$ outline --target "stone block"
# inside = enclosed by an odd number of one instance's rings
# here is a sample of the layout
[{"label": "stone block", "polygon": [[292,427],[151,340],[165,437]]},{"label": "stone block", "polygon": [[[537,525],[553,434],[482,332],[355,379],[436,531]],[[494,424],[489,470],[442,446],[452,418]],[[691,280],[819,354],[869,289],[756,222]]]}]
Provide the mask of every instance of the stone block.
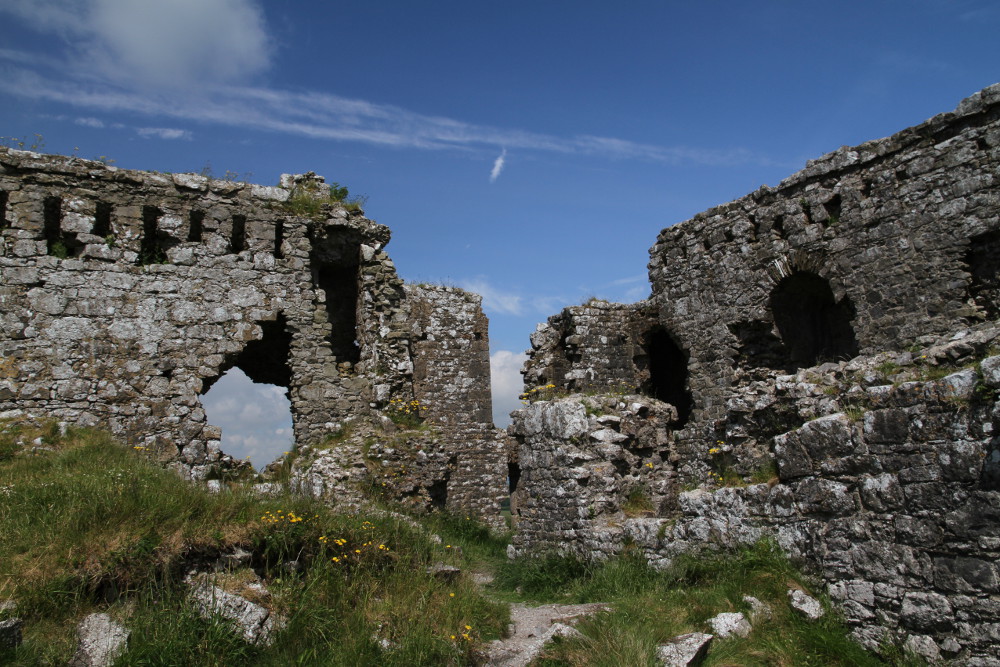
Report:
[{"label": "stone block", "polygon": [[788,591],[789,603],[793,610],[797,612],[809,620],[815,621],[824,616],[825,612],[818,600],[810,596],[801,590],[796,589]]},{"label": "stone block", "polygon": [[725,612],[707,620],[708,625],[712,628],[716,636],[723,639],[733,636],[738,637],[748,637],[752,629],[749,622],[743,614],[738,612]]},{"label": "stone block", "polygon": [[69,663],[69,667],[110,667],[118,657],[126,651],[130,631],[123,626],[113,621],[107,614],[95,613],[84,618],[77,627],[78,643],[76,652]]},{"label": "stone block", "polygon": [[22,643],[22,629],[23,623],[20,618],[8,618],[10,619],[0,620],[0,648],[15,648]]},{"label": "stone block", "polygon": [[669,643],[657,647],[657,659],[663,667],[687,667],[697,665],[706,657],[714,635],[703,633],[688,633],[672,638]]},{"label": "stone block", "polygon": [[930,592],[910,592],[904,596],[900,612],[900,622],[906,627],[921,632],[927,632],[942,631],[951,628],[954,621],[953,610],[946,597],[938,593]]},{"label": "stone block", "polygon": [[976,558],[962,557],[949,558],[945,557],[934,558],[934,584],[936,588],[946,591],[965,593],[995,593],[999,591],[996,565],[991,562]]}]

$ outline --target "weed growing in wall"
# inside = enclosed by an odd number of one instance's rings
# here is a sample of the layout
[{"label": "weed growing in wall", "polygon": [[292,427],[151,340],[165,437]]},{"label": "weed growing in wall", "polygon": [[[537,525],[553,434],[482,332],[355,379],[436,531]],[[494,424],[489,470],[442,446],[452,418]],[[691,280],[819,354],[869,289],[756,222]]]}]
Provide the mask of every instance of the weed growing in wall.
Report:
[{"label": "weed growing in wall", "polygon": [[408,401],[398,398],[391,399],[385,413],[396,424],[405,428],[415,428],[421,425],[427,410],[427,406],[415,399]]},{"label": "weed growing in wall", "polygon": [[555,385],[556,384],[549,384],[535,387],[520,394],[519,398],[524,405],[528,405],[534,402],[552,400],[560,395]]},{"label": "weed growing in wall", "polygon": [[326,209],[335,204],[342,205],[347,211],[361,211],[368,199],[367,195],[350,196],[348,188],[337,183],[330,185],[327,191],[323,193],[321,184],[306,182],[298,185],[292,193],[291,197],[282,204],[283,208],[293,215],[318,219],[323,216]]}]

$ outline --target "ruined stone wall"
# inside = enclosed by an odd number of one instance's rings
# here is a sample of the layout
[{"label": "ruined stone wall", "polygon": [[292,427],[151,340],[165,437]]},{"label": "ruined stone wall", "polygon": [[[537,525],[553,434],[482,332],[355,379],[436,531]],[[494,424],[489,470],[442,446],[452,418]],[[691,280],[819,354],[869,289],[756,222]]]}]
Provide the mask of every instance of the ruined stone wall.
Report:
[{"label": "ruined stone wall", "polygon": [[1000,589],[997,565],[1000,552],[1000,455],[995,391],[1000,385],[1000,357],[984,359],[981,367],[963,370],[938,381],[871,387],[864,394],[865,411],[828,415],[774,439],[774,451],[781,483],[688,492],[680,496],[681,511],[672,519],[636,519],[623,524],[624,535],[655,561],[707,544],[727,546],[754,541],[764,535],[774,536],[785,551],[821,575],[858,640],[875,650],[887,635],[929,648],[929,657],[959,658],[961,664],[995,664],[1000,658],[1000,609],[995,598]]},{"label": "ruined stone wall", "polygon": [[406,293],[409,300],[414,369],[418,378],[414,385],[414,397],[428,407],[426,418],[430,423],[452,425],[492,425],[488,322],[481,308],[482,297],[457,288],[431,285],[406,285]]},{"label": "ruined stone wall", "polygon": [[814,161],[775,188],[768,187],[663,230],[650,251],[649,273],[654,293],[647,303],[596,308],[583,306],[565,310],[534,334],[525,387],[552,382],[567,390],[581,389],[581,379],[603,386],[632,378],[632,389],[641,390],[646,379],[640,362],[628,369],[628,355],[651,348],[643,333],[658,326],[682,354],[690,403],[689,437],[715,437],[734,385],[881,350],[904,350],[923,336],[941,335],[959,325],[995,319],[1000,313],[1000,134],[1000,88],[997,84],[963,101],[955,112],[942,114],[891,137],[840,150]]},{"label": "ruined stone wall", "polygon": [[[525,373],[526,389],[549,383],[558,385],[515,414],[509,433],[518,441],[518,487],[514,495],[515,556],[557,549],[602,559],[634,544],[651,562],[663,565],[680,552],[746,543],[768,535],[825,581],[862,643],[875,648],[886,632],[935,657],[970,665],[1000,665],[1000,608],[996,603],[1000,538],[1000,470],[997,342],[1000,338],[1000,84],[962,101],[957,110],[883,140],[831,153],[784,181],[661,232],[650,254],[651,299],[641,303],[567,308],[536,331]],[[604,394],[564,396],[581,390],[584,377]]]},{"label": "ruined stone wall", "polygon": [[[595,559],[613,556],[629,545],[661,567],[680,553],[752,543],[766,536],[775,540],[794,560],[824,581],[859,641],[873,650],[887,639],[922,647],[929,657],[955,658],[959,664],[989,665],[1000,659],[1000,611],[995,598],[1000,589],[1000,400],[1000,357],[990,357],[969,367],[967,360],[1000,341],[1000,328],[987,328],[928,350],[897,370],[897,385],[879,384],[888,364],[879,357],[856,363],[856,375],[842,384],[811,384],[799,374],[796,403],[820,416],[773,438],[769,452],[776,467],[761,467],[756,474],[738,474],[739,451],[726,441],[704,442],[702,456],[688,457],[667,425],[674,419],[671,405],[640,396],[573,396],[536,402],[515,413],[510,430],[520,443],[518,488],[512,501],[515,530],[512,556],[558,551]],[[958,370],[938,380],[904,380],[905,376],[941,375],[927,359],[943,360],[955,354]],[[685,466],[700,473],[681,474]]]},{"label": "ruined stone wall", "polygon": [[[320,442],[349,418],[378,414],[396,400],[411,401],[417,391],[439,422],[455,414],[487,431],[490,384],[486,322],[475,298],[426,290],[408,297],[385,250],[390,230],[331,200],[321,176],[283,176],[280,188],[216,180],[192,174],[162,174],[119,169],[97,162],[2,149],[0,153],[0,414],[19,410],[83,424],[105,426],[135,446],[145,446],[189,477],[203,478],[214,468],[238,465],[219,451],[221,431],[208,423],[198,398],[227,370],[237,365],[253,380],[287,388],[297,444]],[[413,340],[415,320],[437,335]],[[462,302],[457,312],[437,312]],[[472,341],[459,352],[458,341]]]},{"label": "ruined stone wall", "polygon": [[945,113],[888,138],[838,150],[815,161],[774,188],[767,187],[662,231],[650,252],[649,273],[659,320],[698,366],[689,374],[696,416],[706,421],[724,413],[727,387],[760,369],[792,370],[878,351],[906,349],[921,336],[943,334],[961,324],[996,318],[997,241],[1000,230],[1000,84],[968,98],[952,113]]},{"label": "ruined stone wall", "polygon": [[525,386],[530,389],[552,383],[569,391],[605,390],[620,387],[638,389],[648,377],[636,363],[637,357],[644,354],[639,339],[641,325],[648,321],[650,315],[644,312],[641,304],[635,305],[616,304],[592,299],[585,305],[569,307],[538,326],[531,336],[532,356],[524,368]]}]

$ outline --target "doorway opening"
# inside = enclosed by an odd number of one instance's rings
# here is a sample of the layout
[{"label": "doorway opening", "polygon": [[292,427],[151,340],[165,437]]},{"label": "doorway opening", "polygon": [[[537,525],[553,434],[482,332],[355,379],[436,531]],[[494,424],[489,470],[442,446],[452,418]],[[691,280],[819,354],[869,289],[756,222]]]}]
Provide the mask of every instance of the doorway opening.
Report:
[{"label": "doorway opening", "polygon": [[677,428],[683,427],[689,419],[693,406],[693,402],[688,386],[688,364],[689,356],[675,341],[668,331],[660,325],[649,330],[642,338],[642,354],[635,357],[634,361],[640,373],[645,370],[648,375],[639,387],[639,391],[646,395],[671,404],[678,410]]}]

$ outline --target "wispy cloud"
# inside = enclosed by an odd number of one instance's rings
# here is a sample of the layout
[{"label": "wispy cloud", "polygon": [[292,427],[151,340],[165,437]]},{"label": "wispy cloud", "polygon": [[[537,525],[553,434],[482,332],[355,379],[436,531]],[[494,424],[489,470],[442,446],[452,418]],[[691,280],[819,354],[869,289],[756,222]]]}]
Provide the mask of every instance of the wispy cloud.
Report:
[{"label": "wispy cloud", "polygon": [[105,124],[102,120],[92,117],[82,117],[74,119],[74,123],[81,126],[96,128],[104,128]]},{"label": "wispy cloud", "polygon": [[166,140],[171,140],[182,139],[189,140],[193,137],[191,131],[174,128],[162,128],[145,127],[136,129],[137,133],[144,138],[154,137]]},{"label": "wispy cloud", "polygon": [[642,273],[614,280],[609,283],[610,285],[615,286],[631,285],[636,283],[649,281],[646,273]]},{"label": "wispy cloud", "polygon": [[503,170],[507,151],[504,149],[500,155],[495,160],[490,175],[490,181],[491,183],[495,182]]},{"label": "wispy cloud", "polygon": [[483,308],[487,312],[518,316],[523,314],[524,310],[523,303],[523,297],[494,287],[481,277],[475,279],[458,281],[461,288],[483,296]]},{"label": "wispy cloud", "polygon": [[22,98],[50,102],[92,111],[133,114],[148,120],[159,119],[251,129],[324,140],[360,142],[373,145],[432,150],[493,150],[504,147],[489,175],[493,183],[503,170],[508,150],[524,150],[666,163],[718,165],[773,164],[767,157],[744,150],[711,150],[694,147],[660,146],[611,137],[584,135],[570,137],[470,123],[443,116],[420,114],[395,106],[319,92],[246,85],[248,80],[269,70],[273,48],[259,3],[254,0],[172,0],[88,0],[71,4],[57,0],[7,0],[0,9],[38,30],[60,34],[68,46],[62,56],[0,48],[0,92]]}]

